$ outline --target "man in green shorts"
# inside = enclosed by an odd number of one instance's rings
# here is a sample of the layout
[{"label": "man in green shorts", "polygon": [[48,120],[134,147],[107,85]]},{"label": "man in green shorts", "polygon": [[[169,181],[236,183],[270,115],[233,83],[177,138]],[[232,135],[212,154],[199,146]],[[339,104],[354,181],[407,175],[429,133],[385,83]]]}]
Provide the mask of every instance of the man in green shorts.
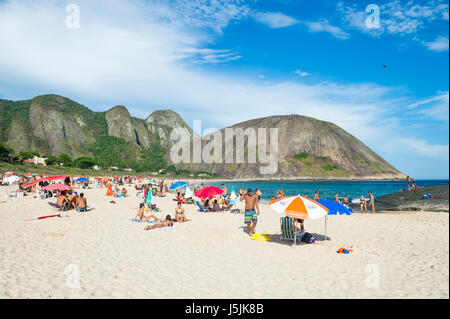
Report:
[{"label": "man in green shorts", "polygon": [[240,201],[245,200],[245,223],[247,226],[249,236],[251,236],[254,232],[257,222],[257,217],[260,213],[258,197],[252,193],[252,189],[250,188],[240,197]]},{"label": "man in green shorts", "polygon": [[369,204],[370,209],[371,207],[371,211],[374,215],[375,213],[375,202],[374,195],[369,191],[368,193],[370,197]]}]

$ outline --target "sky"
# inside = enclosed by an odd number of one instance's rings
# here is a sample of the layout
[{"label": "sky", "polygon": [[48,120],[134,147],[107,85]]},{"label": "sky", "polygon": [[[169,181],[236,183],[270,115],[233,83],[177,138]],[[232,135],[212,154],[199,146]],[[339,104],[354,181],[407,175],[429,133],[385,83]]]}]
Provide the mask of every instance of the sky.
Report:
[{"label": "sky", "polygon": [[154,110],[171,109],[178,112],[191,127],[194,120],[202,120],[202,129],[218,129],[247,120],[273,115],[300,114],[335,123],[359,139],[402,172],[418,179],[449,179],[449,3],[442,0],[405,1],[267,0],[78,0],[0,0],[0,98],[18,100],[49,93],[63,95],[96,111],[105,111],[116,105],[125,105],[133,116],[146,119]]}]

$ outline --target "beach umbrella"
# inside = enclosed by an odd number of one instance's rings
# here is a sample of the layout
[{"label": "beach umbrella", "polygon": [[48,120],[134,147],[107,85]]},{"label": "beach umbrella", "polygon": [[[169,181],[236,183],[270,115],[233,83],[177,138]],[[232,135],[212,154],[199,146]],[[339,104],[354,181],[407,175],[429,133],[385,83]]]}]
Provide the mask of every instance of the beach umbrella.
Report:
[{"label": "beach umbrella", "polygon": [[321,201],[317,201],[324,206],[329,209],[328,214],[329,215],[338,215],[336,214],[343,215],[350,215],[353,213],[352,209],[348,208],[341,204],[337,202],[328,200],[319,200]]},{"label": "beach umbrella", "polygon": [[78,178],[78,179],[74,181],[76,182],[89,182],[89,179],[83,177],[82,178]]},{"label": "beach umbrella", "polygon": [[286,197],[270,202],[269,206],[278,213],[283,213],[287,216],[299,219],[308,219],[306,218],[317,219],[328,215],[328,209],[319,203],[311,199],[299,196],[289,196],[291,197]]},{"label": "beach umbrella", "polygon": [[25,176],[32,176],[34,174],[30,173],[26,173]]},{"label": "beach umbrella", "polygon": [[185,198],[192,198],[194,194],[193,193],[191,189],[187,186],[186,187]]},{"label": "beach umbrella", "polygon": [[176,182],[172,185],[171,185],[169,189],[171,192],[171,190],[175,190],[179,188],[184,187],[188,185],[188,182],[184,181],[179,181],[177,182]]},{"label": "beach umbrella", "polygon": [[327,222],[328,208],[327,208],[318,202],[308,198],[299,196],[289,196],[291,197],[286,197],[276,200],[274,200],[269,203],[269,207],[270,207],[279,213],[283,213],[287,216],[300,219],[308,219],[306,218],[317,219],[325,216],[325,237],[327,240]]},{"label": "beach umbrella", "polygon": [[217,187],[213,186],[208,186],[203,189],[196,192],[195,195],[197,197],[205,199],[208,198],[212,198],[223,193],[223,190]]},{"label": "beach umbrella", "polygon": [[60,191],[67,191],[72,189],[72,188],[66,185],[62,184],[52,184],[42,188],[42,190],[51,191],[57,190]]},{"label": "beach umbrella", "polygon": [[39,178],[41,179],[37,179],[21,186],[24,188],[26,188],[31,186],[35,184],[37,184],[45,180],[45,178]]}]

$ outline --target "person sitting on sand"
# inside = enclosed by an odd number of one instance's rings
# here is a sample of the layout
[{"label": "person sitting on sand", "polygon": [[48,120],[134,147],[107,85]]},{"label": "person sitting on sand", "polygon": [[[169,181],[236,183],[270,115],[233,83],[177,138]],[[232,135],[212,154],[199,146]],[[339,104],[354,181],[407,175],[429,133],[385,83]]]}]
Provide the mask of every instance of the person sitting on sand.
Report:
[{"label": "person sitting on sand", "polygon": [[313,238],[311,234],[305,231],[304,224],[304,220],[302,219],[295,219],[294,217],[293,222],[293,229],[296,234],[297,232],[297,238],[302,242],[304,242],[308,244],[314,244],[318,243],[317,239]]},{"label": "person sitting on sand", "polygon": [[182,204],[180,203],[178,203],[176,208],[175,209],[175,220],[176,218],[177,222],[182,223],[186,221],[185,210],[182,206]]},{"label": "person sitting on sand", "polygon": [[75,192],[71,191],[69,191],[69,202],[68,209],[76,209],[76,201],[78,197],[78,196]]},{"label": "person sitting on sand", "polygon": [[214,200],[213,206],[212,209],[213,212],[218,212],[222,211],[222,209],[219,204],[217,200],[218,199]]},{"label": "person sitting on sand", "polygon": [[360,201],[360,211],[363,212],[363,208],[367,214],[367,203],[364,196],[362,195],[361,194]]},{"label": "person sitting on sand", "polygon": [[81,213],[82,212],[87,212],[87,201],[85,197],[84,198],[84,193],[81,193],[79,197],[77,195],[76,202],[76,210]]},{"label": "person sitting on sand", "polygon": [[338,193],[335,193],[335,199],[334,197],[335,201],[336,202],[337,202],[341,204],[343,203],[339,200],[338,195]]},{"label": "person sitting on sand", "polygon": [[203,207],[208,210],[211,211],[210,203],[210,199],[206,199],[203,204]]},{"label": "person sitting on sand", "polygon": [[144,215],[145,211],[146,211],[144,203],[140,203],[139,210],[135,218],[135,220],[139,220],[143,222],[147,222],[153,219],[157,221],[159,221],[159,217],[158,219],[155,215],[145,216]]},{"label": "person sitting on sand", "polygon": [[349,206],[349,199],[347,195],[346,194],[343,200],[343,205],[348,208]]},{"label": "person sitting on sand", "polygon": [[61,192],[60,196],[57,199],[57,204],[64,210],[66,210],[68,208],[69,202],[68,198],[66,196],[65,192]]},{"label": "person sitting on sand", "polygon": [[122,196],[125,197],[127,196],[127,190],[124,186],[122,189]]},{"label": "person sitting on sand", "polygon": [[144,230],[151,230],[160,228],[171,227],[173,226],[173,222],[172,219],[170,215],[167,215],[165,220],[162,222],[158,224],[145,227]]}]

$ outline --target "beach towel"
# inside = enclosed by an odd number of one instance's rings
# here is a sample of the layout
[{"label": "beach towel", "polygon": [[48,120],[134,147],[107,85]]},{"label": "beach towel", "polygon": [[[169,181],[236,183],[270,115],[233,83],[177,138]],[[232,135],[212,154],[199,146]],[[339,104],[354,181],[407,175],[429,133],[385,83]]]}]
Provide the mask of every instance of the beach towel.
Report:
[{"label": "beach towel", "polygon": [[145,222],[141,220],[135,219],[128,219],[129,222],[136,223],[142,223],[155,224],[156,222],[156,220],[152,220]]}]

